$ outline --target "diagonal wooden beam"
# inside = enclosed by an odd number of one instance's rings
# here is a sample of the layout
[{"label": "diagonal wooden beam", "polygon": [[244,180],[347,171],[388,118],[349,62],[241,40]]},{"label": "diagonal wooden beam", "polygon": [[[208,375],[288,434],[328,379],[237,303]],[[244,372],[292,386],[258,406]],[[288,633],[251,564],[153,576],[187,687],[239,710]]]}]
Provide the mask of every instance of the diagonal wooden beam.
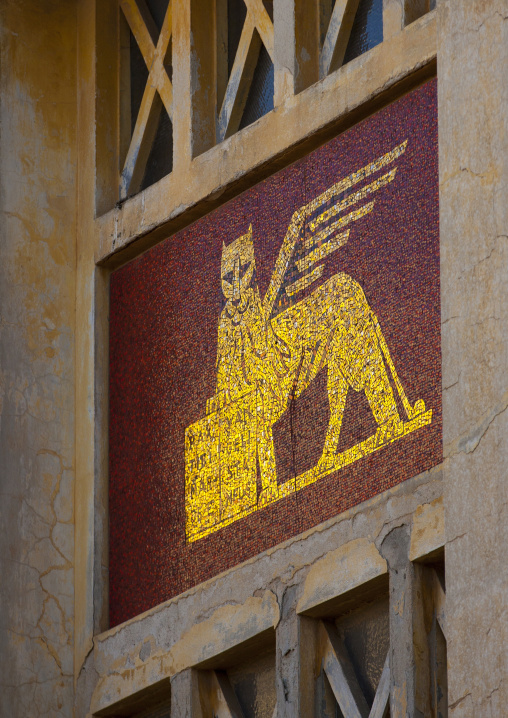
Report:
[{"label": "diagonal wooden beam", "polygon": [[[173,97],[172,86],[166,71],[164,64],[172,34],[172,4],[170,0],[160,34],[157,29],[144,0],[120,0],[120,6],[142,54],[149,74],[120,179],[120,199],[125,199],[128,195],[138,191],[145,171],[149,153],[155,138],[162,104],[155,99],[157,91],[171,120],[173,115]],[[158,34],[157,45],[153,44]]]},{"label": "diagonal wooden beam", "polygon": [[148,83],[152,83],[159,93],[170,118],[172,119],[172,105],[173,99],[172,86],[166,71],[164,64],[172,32],[172,2],[169,2],[162,28],[155,46],[155,41],[158,33],[154,22],[143,0],[120,0],[120,5],[149,71]]},{"label": "diagonal wooden beam", "polygon": [[162,106],[160,100],[157,103],[156,89],[152,84],[147,83],[142,99],[130,145],[120,179],[120,199],[124,199],[128,196],[138,191],[142,181],[151,147],[153,143],[159,120],[160,112]]},{"label": "diagonal wooden beam", "polygon": [[218,689],[217,694],[217,704],[216,708],[217,712],[221,717],[228,718],[245,718],[244,714],[226,672],[222,671],[214,671]]},{"label": "diagonal wooden beam", "polygon": [[446,595],[440,579],[436,571],[432,569],[432,589],[436,619],[442,631],[446,640],[446,616],[445,611]]},{"label": "diagonal wooden beam", "polygon": [[140,0],[120,0],[120,6],[144,59],[148,69],[150,70],[154,59],[155,45],[158,33],[157,28],[151,16],[146,7],[146,4]]},{"label": "diagonal wooden beam", "polygon": [[255,23],[252,15],[248,12],[246,17],[236,55],[219,116],[217,128],[217,141],[221,141],[236,131],[240,123],[252,80],[260,48],[260,36],[255,30]]},{"label": "diagonal wooden beam", "polygon": [[149,78],[156,86],[163,103],[170,118],[172,121],[173,109],[173,95],[172,86],[168,76],[164,65],[172,33],[172,2],[170,0],[167,9],[155,51],[155,55]]},{"label": "diagonal wooden beam", "polygon": [[387,709],[390,693],[390,676],[389,655],[389,651],[388,651],[379,683],[377,688],[372,707],[369,714],[369,718],[383,718]]},{"label": "diagonal wooden beam", "polygon": [[339,68],[342,64],[350,35],[355,16],[359,5],[359,0],[337,0],[333,9],[326,35],[320,55],[319,64],[319,76],[321,80],[333,71]]},{"label": "diagonal wooden beam", "polygon": [[321,636],[324,643],[323,660],[323,667],[340,709],[346,718],[369,718],[369,707],[358,683],[354,670],[344,647],[338,638],[335,628],[332,624],[322,621],[320,626]]},{"label": "diagonal wooden beam", "polygon": [[248,14],[251,15],[257,30],[272,62],[274,62],[274,29],[273,24],[263,4],[262,0],[244,0],[247,7]]}]

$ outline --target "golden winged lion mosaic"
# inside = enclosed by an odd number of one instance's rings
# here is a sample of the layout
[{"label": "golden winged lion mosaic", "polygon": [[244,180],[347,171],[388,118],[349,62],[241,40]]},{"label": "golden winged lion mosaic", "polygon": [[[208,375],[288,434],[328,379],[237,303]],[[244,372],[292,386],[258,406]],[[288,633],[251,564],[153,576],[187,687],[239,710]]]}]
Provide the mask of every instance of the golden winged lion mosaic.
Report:
[{"label": "golden winged lion mosaic", "polygon": [[[208,400],[206,416],[185,429],[186,540],[197,540],[273,502],[280,499],[430,423],[433,414],[420,399],[411,405],[401,384],[377,318],[357,281],[340,271],[298,302],[298,294],[322,276],[325,258],[348,241],[351,225],[373,210],[375,201],[371,196],[394,180],[397,172],[396,161],[406,150],[407,141],[345,178],[294,213],[279,254],[267,292],[262,299],[255,281],[255,259],[251,225],[246,233],[222,249],[221,280],[225,304],[219,318],[216,394]],[[321,456],[316,466],[284,484],[278,484],[272,429],[290,405],[326,366],[330,417]],[[337,450],[348,389],[364,392],[377,425],[374,435],[338,454]],[[395,387],[407,417],[400,416],[394,393]],[[283,295],[291,301],[286,309],[276,305]],[[370,183],[363,182],[373,174],[377,177]],[[259,464],[261,491],[257,482]]]}]

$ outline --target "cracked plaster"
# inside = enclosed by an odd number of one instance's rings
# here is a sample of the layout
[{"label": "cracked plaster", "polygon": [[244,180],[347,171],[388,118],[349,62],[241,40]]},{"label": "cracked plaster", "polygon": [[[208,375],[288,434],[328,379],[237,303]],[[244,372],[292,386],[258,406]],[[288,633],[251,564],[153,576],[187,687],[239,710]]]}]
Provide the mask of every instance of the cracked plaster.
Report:
[{"label": "cracked plaster", "polygon": [[[281,646],[289,662],[295,638],[291,607],[301,598],[303,583],[323,556],[349,542],[368,540],[379,546],[397,528],[412,525],[423,531],[420,518],[441,496],[444,475],[447,578],[447,623],[451,716],[500,716],[508,700],[507,572],[504,546],[508,545],[506,372],[508,367],[506,270],[507,260],[507,99],[508,14],[505,0],[438,0],[438,43],[443,360],[445,459],[443,467],[424,475],[246,563],[125,624],[96,637],[79,670],[77,715],[85,715],[94,690],[110,675],[124,674],[143,685],[153,683],[167,667],[161,658],[199,621],[212,626],[217,610],[231,617],[252,599],[260,606],[266,593],[275,616],[282,605]],[[0,206],[3,218],[0,276],[0,411],[2,575],[0,625],[0,713],[7,715],[71,716],[73,700],[73,556],[75,220],[75,65],[76,18],[74,5],[57,0],[42,7],[33,0],[21,4],[8,0],[1,6],[2,63],[15,71],[2,74]],[[194,174],[178,190],[164,217],[175,217],[192,204],[204,173],[215,202],[226,184],[267,159],[272,149],[249,146],[253,128],[194,162]],[[100,219],[96,225],[97,255],[101,257],[161,222],[160,197],[172,196],[175,180],[171,177]],[[316,85],[309,94],[331,119],[366,100],[356,85],[331,104],[325,90],[337,81],[331,77]],[[270,131],[281,126],[278,153],[292,143],[298,98],[292,98],[260,124]],[[370,57],[344,69],[343,76],[355,78],[361,70],[371,90],[379,93],[377,59],[386,57],[381,45]],[[394,71],[383,86],[393,85],[411,65],[403,32],[393,44],[405,69]],[[434,21],[424,18],[414,30],[416,38],[434,33]],[[218,175],[204,171],[213,154]],[[92,279],[88,275],[83,292],[92,292]],[[300,108],[304,123],[311,108]],[[442,517],[433,515],[440,532]]]},{"label": "cracked plaster", "polygon": [[7,1],[0,10],[1,67],[10,69],[1,73],[0,210],[2,217],[2,261],[0,265],[0,534],[2,538],[0,600],[0,715],[70,717],[73,703],[73,460],[73,371],[75,227],[75,65],[75,20],[73,6],[59,1],[42,6],[35,2],[18,3]]}]

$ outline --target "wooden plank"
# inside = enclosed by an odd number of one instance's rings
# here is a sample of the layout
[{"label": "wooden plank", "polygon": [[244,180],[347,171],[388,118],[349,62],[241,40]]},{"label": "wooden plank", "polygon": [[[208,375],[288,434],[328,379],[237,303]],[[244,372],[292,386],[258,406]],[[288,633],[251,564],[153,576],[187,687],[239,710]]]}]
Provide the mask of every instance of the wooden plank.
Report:
[{"label": "wooden plank", "polygon": [[358,683],[355,673],[345,649],[336,634],[335,627],[331,624],[321,621],[321,629],[324,634],[325,644],[323,660],[323,667],[331,686],[332,690],[342,712],[346,718],[369,718],[369,709],[367,703]]},{"label": "wooden plank", "polygon": [[272,22],[263,4],[262,0],[244,0],[247,7],[248,13],[253,21],[264,45],[273,63],[274,61],[274,30]]},{"label": "wooden plank", "polygon": [[[165,16],[160,34],[157,29],[144,0],[120,0],[120,6],[137,43],[149,71],[149,75],[120,179],[120,199],[124,199],[129,195],[138,191],[146,168],[146,163],[156,134],[161,108],[160,102],[156,101],[155,91],[157,91],[171,120],[173,116],[173,97],[172,86],[165,68],[164,63],[172,33],[172,4],[170,0]],[[153,44],[158,34],[157,47]]]},{"label": "wooden plank", "polygon": [[340,67],[342,64],[356,13],[358,8],[359,0],[337,0],[332,13],[322,50],[320,54],[319,71],[320,79],[326,76]]},{"label": "wooden plank", "polygon": [[225,95],[218,121],[217,132],[217,140],[220,142],[237,130],[240,123],[250,87],[260,49],[260,39],[258,34],[255,30],[255,24],[250,13],[248,12],[244,25]]},{"label": "wooden plank", "polygon": [[390,693],[390,678],[389,651],[385,660],[383,669],[371,709],[369,714],[369,718],[383,718],[385,714],[388,705]]}]

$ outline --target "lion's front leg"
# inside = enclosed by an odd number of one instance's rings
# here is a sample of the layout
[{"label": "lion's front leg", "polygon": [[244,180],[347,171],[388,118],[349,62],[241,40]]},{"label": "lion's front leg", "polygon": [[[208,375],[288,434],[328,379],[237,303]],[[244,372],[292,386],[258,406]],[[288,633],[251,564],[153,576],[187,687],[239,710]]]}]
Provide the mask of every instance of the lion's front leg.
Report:
[{"label": "lion's front leg", "polygon": [[257,504],[261,506],[278,499],[278,485],[276,475],[275,455],[272,430],[271,426],[264,422],[258,432],[258,441],[257,446],[262,488]]},{"label": "lion's front leg", "polygon": [[321,458],[318,464],[318,471],[324,471],[333,467],[337,451],[345,405],[348,388],[348,384],[340,371],[337,361],[331,360],[328,366],[328,375],[327,386],[330,414],[330,418]]},{"label": "lion's front leg", "polygon": [[264,505],[278,499],[278,488],[272,427],[278,416],[279,403],[268,386],[261,384],[258,388],[257,399],[257,454],[261,477],[261,491],[258,501],[258,505]]}]

